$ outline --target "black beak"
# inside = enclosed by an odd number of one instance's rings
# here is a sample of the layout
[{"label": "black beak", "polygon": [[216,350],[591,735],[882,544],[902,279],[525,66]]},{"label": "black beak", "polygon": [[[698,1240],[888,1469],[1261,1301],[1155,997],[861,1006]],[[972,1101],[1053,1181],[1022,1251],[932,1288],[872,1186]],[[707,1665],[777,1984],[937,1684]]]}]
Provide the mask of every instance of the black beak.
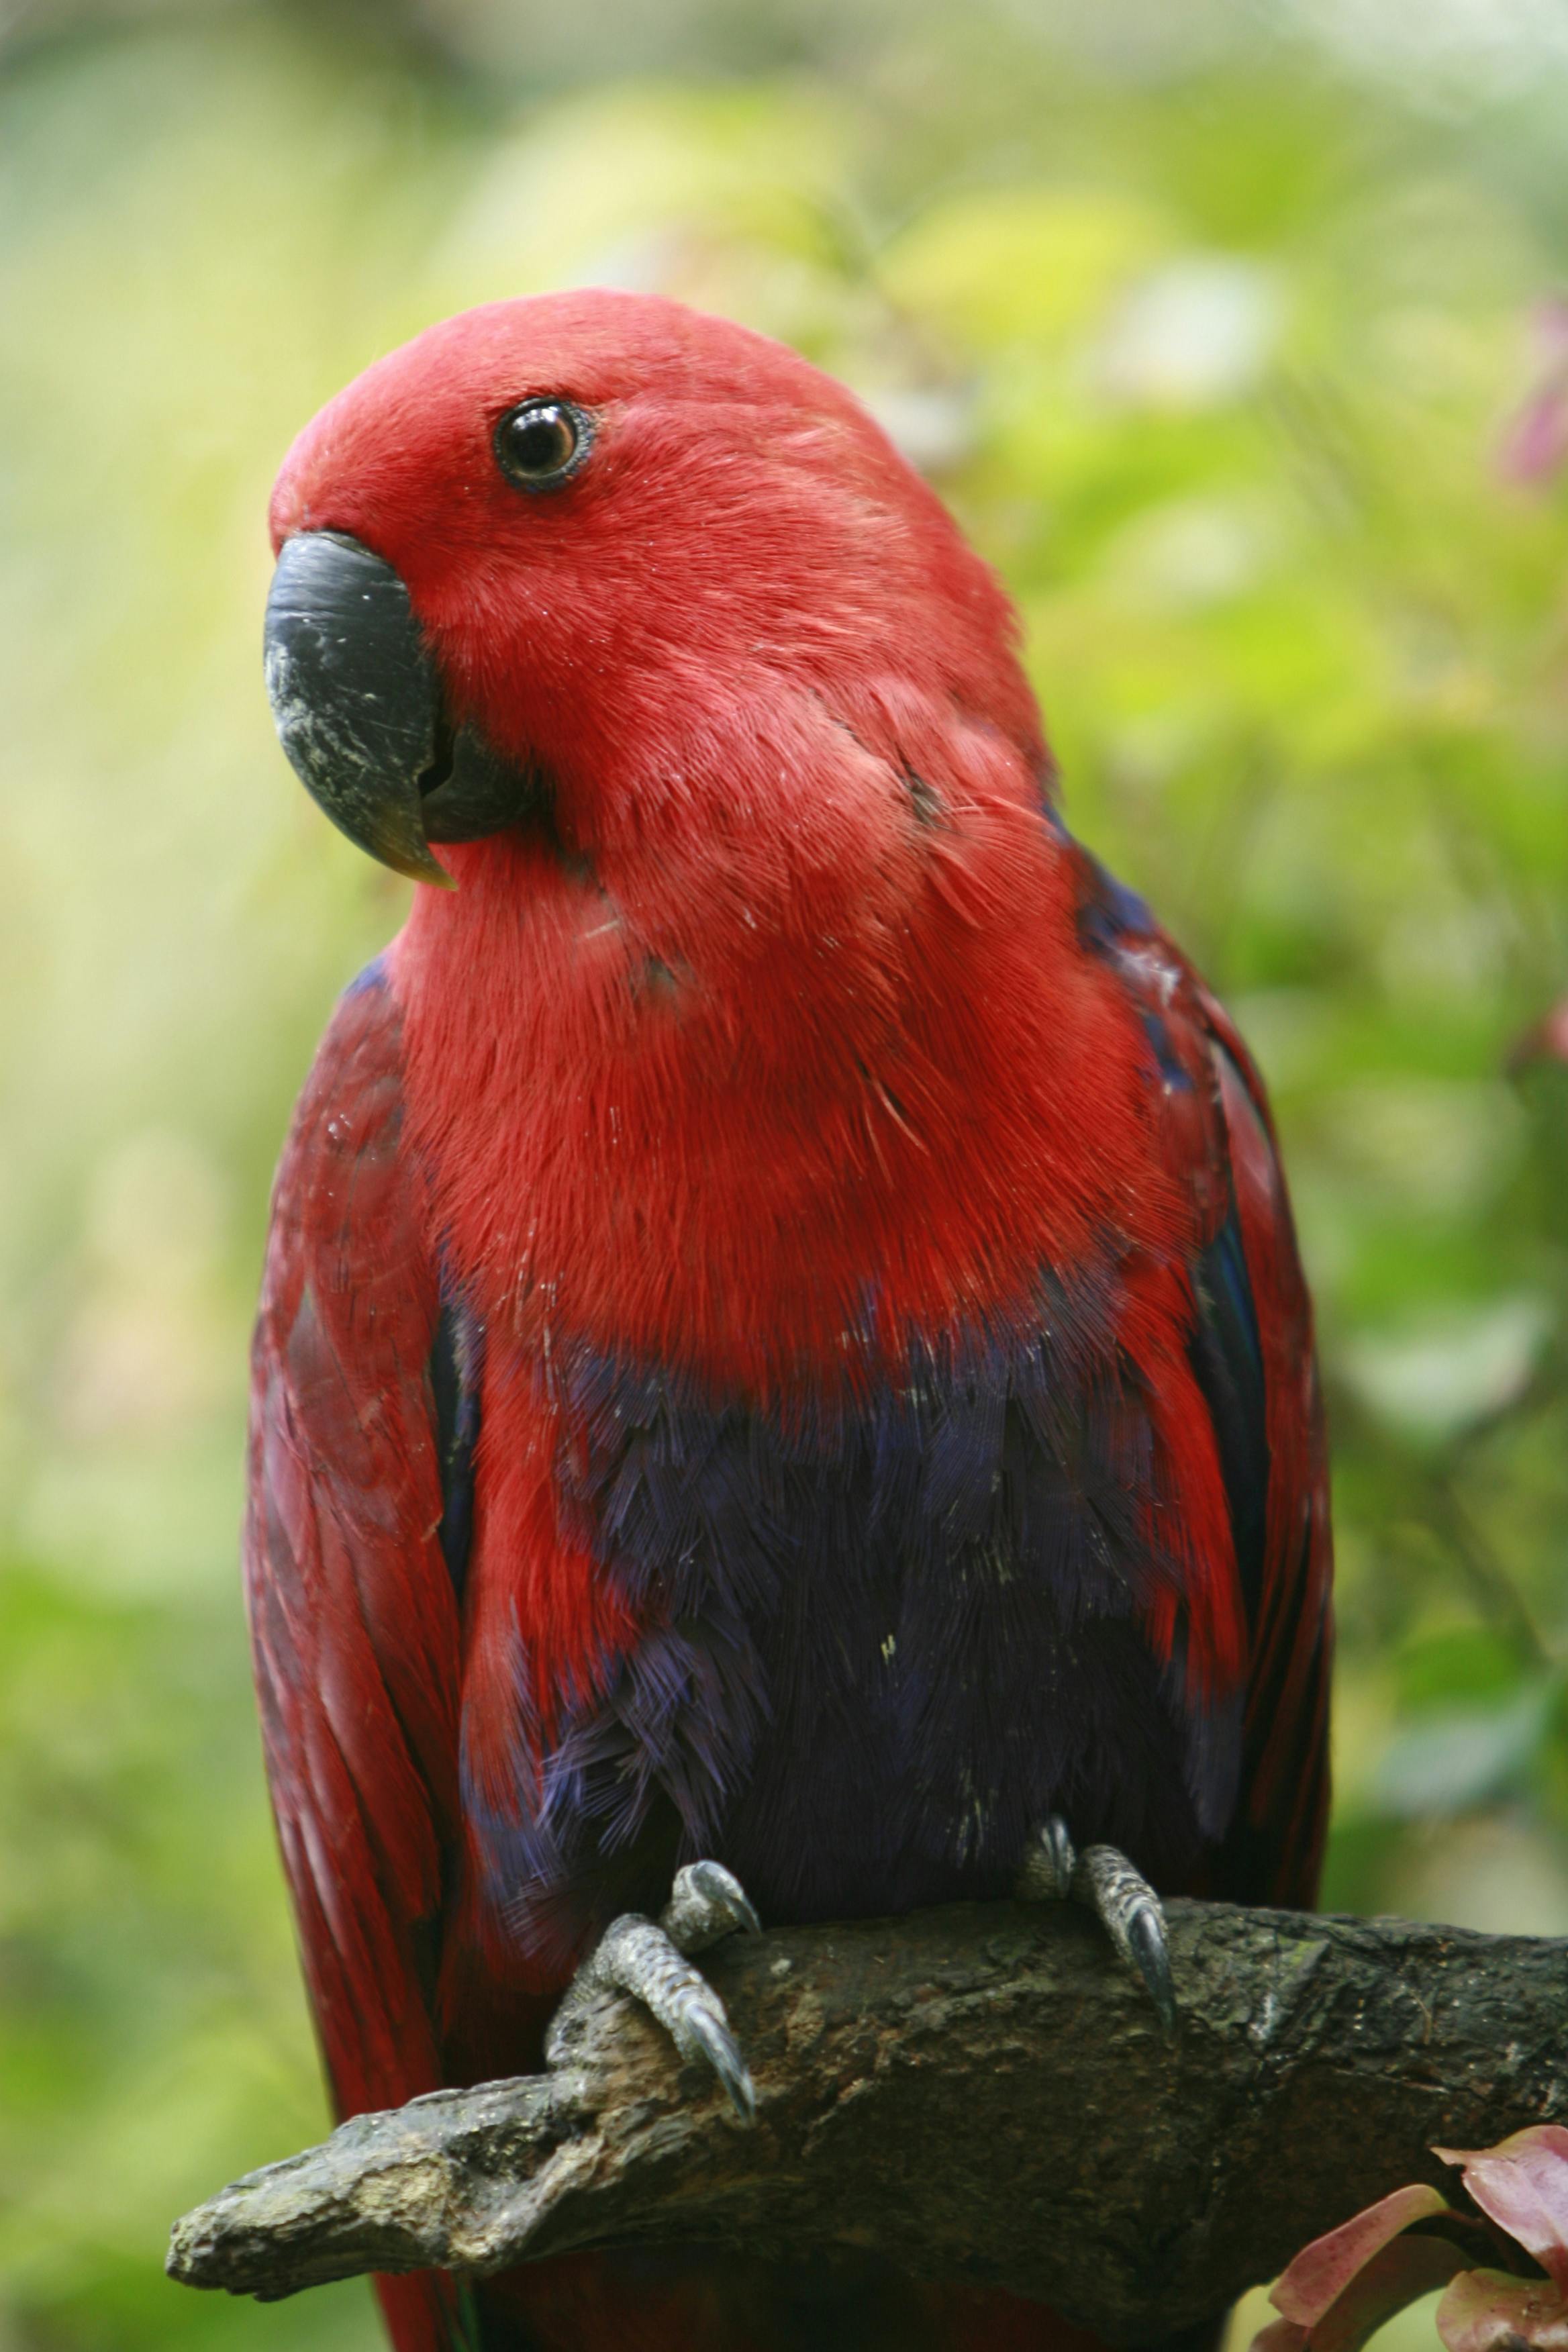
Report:
[{"label": "black beak", "polygon": [[516,822],[539,797],[532,777],[500,758],[469,726],[453,732],[446,721],[437,668],[412,608],[406,586],[394,569],[350,536],[308,530],[288,539],[280,551],[268,603],[264,636],[266,682],[279,738],[294,769],[325,814],[354,843],[394,870],[442,887],[454,886],[427,844],[476,838]]}]

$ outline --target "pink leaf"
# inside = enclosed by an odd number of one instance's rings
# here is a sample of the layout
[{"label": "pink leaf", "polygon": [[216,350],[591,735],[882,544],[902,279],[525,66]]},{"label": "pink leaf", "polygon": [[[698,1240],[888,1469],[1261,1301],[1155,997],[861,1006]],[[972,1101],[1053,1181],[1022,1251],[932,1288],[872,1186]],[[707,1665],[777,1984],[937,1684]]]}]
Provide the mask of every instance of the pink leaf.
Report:
[{"label": "pink leaf", "polygon": [[1550,480],[1559,471],[1568,452],[1568,401],[1559,386],[1537,394],[1516,414],[1506,429],[1498,454],[1498,466],[1506,481],[1528,486]]},{"label": "pink leaf", "polygon": [[1533,2347],[1533,2352],[1568,2352],[1568,2306],[1560,2292],[1547,2280],[1522,2280],[1493,2269],[1463,2272],[1451,2283],[1436,2312],[1436,2329],[1448,2352],[1521,2352],[1521,2347]]},{"label": "pink leaf", "polygon": [[1537,365],[1535,382],[1506,435],[1500,456],[1504,477],[1521,483],[1538,482],[1556,472],[1568,450],[1568,306],[1558,297],[1540,306],[1533,322]]},{"label": "pink leaf", "polygon": [[1517,1041],[1509,1055],[1507,1067],[1514,1076],[1533,1064],[1549,1061],[1568,1064],[1568,999],[1563,999]]},{"label": "pink leaf", "polygon": [[1536,2259],[1549,2273],[1560,2295],[1568,2294],[1568,2127],[1551,2124],[1524,2129],[1487,2151],[1436,2149],[1444,2161],[1463,2167],[1464,2183],[1478,2205]]},{"label": "pink leaf", "polygon": [[1309,2352],[1358,2352],[1378,2328],[1400,2311],[1427,2294],[1449,2283],[1467,2260],[1463,2251],[1447,2240],[1433,2236],[1405,2236],[1394,2239],[1373,2254],[1308,2336]]},{"label": "pink leaf", "polygon": [[1295,2258],[1271,2291],[1271,2300],[1287,2319],[1312,2330],[1366,2262],[1411,2222],[1451,2210],[1440,2191],[1425,2184],[1413,2184],[1397,2190],[1357,2214],[1340,2228],[1313,2241]]}]

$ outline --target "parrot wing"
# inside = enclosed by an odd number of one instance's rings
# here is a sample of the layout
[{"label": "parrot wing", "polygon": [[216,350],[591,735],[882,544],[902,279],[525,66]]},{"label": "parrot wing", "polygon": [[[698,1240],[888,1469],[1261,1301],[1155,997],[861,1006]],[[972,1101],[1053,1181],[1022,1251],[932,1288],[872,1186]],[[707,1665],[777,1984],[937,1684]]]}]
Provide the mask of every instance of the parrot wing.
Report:
[{"label": "parrot wing", "polygon": [[[1262,1426],[1263,1475],[1242,1473],[1237,1486],[1261,1488],[1262,1508],[1247,1500],[1255,1526],[1247,1596],[1251,1637],[1240,1805],[1216,1864],[1215,1893],[1233,1900],[1308,1906],[1316,1896],[1329,1806],[1328,1715],[1332,1643],[1331,1593],[1332,1560],[1327,1450],[1310,1303],[1300,1266],[1290,1209],[1262,1082],[1229,1018],[1205,990],[1199,989],[1224,1109],[1234,1206],[1225,1230],[1226,1262],[1250,1291],[1257,1335],[1254,1382],[1261,1381],[1261,1408],[1249,1406],[1253,1429]],[[1225,1298],[1202,1299],[1205,1330],[1226,1333],[1232,1310]],[[1225,1459],[1223,1383],[1216,1381],[1211,1392]]]},{"label": "parrot wing", "polygon": [[341,1000],[300,1100],[278,1177],[253,1360],[248,1506],[244,1543],[247,1605],[269,1782],[313,2007],[339,2115],[396,2104],[443,2081],[432,2010],[439,1925],[457,1813],[458,1605],[442,1541],[443,1486],[431,1360],[440,1318],[437,1275],[423,1243],[416,1181],[401,1149],[397,1009],[374,968]]},{"label": "parrot wing", "polygon": [[1193,1275],[1197,1317],[1189,1353],[1221,1462],[1248,1634],[1239,1801],[1202,1892],[1240,1902],[1310,1906],[1315,1895],[1328,1810],[1328,1690],[1331,1649],[1331,1554],[1326,1446],[1309,1299],[1263,1082],[1229,1017],[1143,906],[1081,850],[1080,927],[1087,946],[1109,959],[1138,1007],[1163,1080],[1167,1150],[1173,1173],[1194,1192],[1203,1245]]}]

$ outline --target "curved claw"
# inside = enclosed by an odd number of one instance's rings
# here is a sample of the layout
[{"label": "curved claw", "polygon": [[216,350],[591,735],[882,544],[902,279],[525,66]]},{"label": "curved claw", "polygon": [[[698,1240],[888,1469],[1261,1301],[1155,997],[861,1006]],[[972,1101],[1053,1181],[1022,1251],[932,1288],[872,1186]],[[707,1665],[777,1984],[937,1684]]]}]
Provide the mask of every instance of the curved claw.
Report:
[{"label": "curved claw", "polygon": [[668,1903],[661,1915],[660,1925],[677,1948],[687,1955],[705,1949],[733,1932],[761,1933],[761,1921],[752,1905],[734,1874],[712,1860],[700,1860],[683,1866],[677,1874]]},{"label": "curved claw", "polygon": [[[703,2008],[693,2008],[686,2019],[687,2031],[723,2084],[738,2119],[748,2126],[755,2122],[756,2102],[754,2084],[738,2044],[721,2015],[716,2017]],[[696,2051],[682,2053],[696,2056]]]},{"label": "curved claw", "polygon": [[1149,1992],[1166,2032],[1174,2032],[1177,2021],[1175,1991],[1164,1932],[1163,1914],[1158,1907],[1141,1906],[1127,1922],[1126,1939],[1127,1956],[1138,1972]]},{"label": "curved claw", "polygon": [[1088,1848],[1079,1859],[1073,1892],[1096,1911],[1121,1958],[1145,1985],[1166,2032],[1174,2031],[1177,2019],[1176,2000],[1166,1940],[1163,1915],[1158,1895],[1131,1862],[1112,1846],[1097,1845]]},{"label": "curved claw", "polygon": [[1019,1869],[1014,1888],[1016,1899],[1026,1902],[1064,1899],[1071,1893],[1076,1865],[1075,1850],[1066,1823],[1060,1815],[1052,1814],[1037,1830]]},{"label": "curved claw", "polygon": [[719,1864],[703,1859],[680,1869],[659,1922],[628,1913],[612,1922],[595,1949],[584,1959],[555,2013],[546,2037],[545,2059],[552,2068],[572,2064],[595,1996],[606,1990],[622,1991],[638,2000],[670,2035],[682,2059],[708,2063],[723,2086],[738,2118],[749,2126],[756,2116],[755,2088],[717,1991],[690,1962],[690,1954],[705,1949],[734,1931],[761,1932],[757,1913],[737,1880]]}]

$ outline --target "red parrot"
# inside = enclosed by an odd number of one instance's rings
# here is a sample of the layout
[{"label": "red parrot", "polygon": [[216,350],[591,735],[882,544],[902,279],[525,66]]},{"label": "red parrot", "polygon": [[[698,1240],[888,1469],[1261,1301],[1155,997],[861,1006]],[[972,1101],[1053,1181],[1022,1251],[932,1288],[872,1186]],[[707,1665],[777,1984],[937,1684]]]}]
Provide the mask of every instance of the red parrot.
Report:
[{"label": "red parrot", "polygon": [[[1091,1905],[1170,2015],[1159,1892],[1306,1906],[1313,1899],[1325,1811],[1330,1530],[1310,1315],[1262,1085],[1228,1018],[1151,915],[1067,833],[1010,604],[943,509],[849,394],[783,346],[668,301],[601,290],[500,303],[437,326],[366,371],[300,436],[274,492],[267,679],[285,751],[342,829],[418,884],[405,929],[340,1002],[304,1091],[279,1174],[255,1349],[246,1575],[268,1771],[311,1998],[340,2116],[540,2065],[574,1973],[634,1990],[748,2109],[753,2091],[720,2004],[689,1957],[731,1927],[883,1914],[952,1899],[1070,1892]],[[1039,2305],[827,2263],[805,2273],[697,2253],[553,2259],[469,2293],[432,2273],[380,2283],[397,2352],[465,2346],[750,2352],[787,2346],[1060,2347],[1075,2333]]]}]

